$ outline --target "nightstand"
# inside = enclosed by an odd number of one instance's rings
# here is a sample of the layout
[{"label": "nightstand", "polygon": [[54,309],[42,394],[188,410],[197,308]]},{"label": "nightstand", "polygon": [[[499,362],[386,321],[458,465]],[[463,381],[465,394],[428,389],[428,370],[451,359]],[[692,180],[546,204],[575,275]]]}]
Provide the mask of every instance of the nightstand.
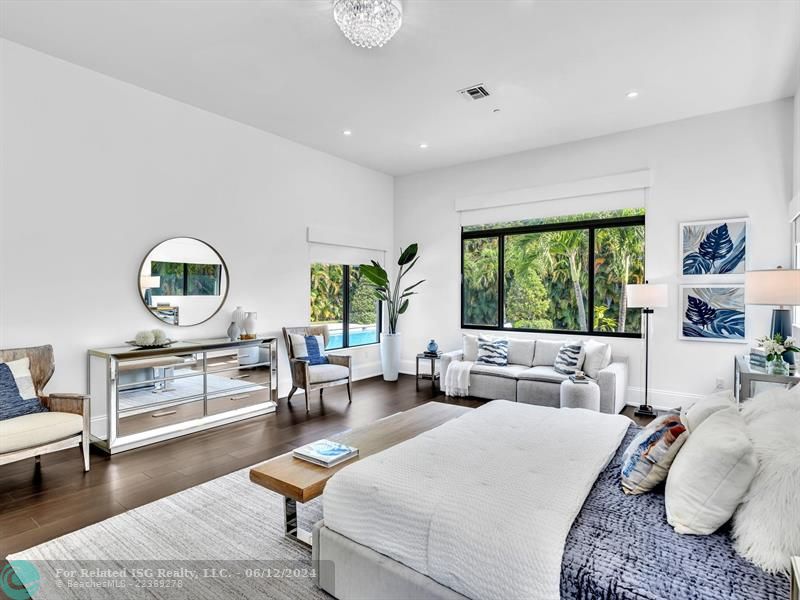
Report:
[{"label": "nightstand", "polygon": [[[416,390],[419,391],[419,383],[420,379],[430,379],[432,390],[436,392],[436,381],[440,378],[439,373],[436,368],[436,363],[441,357],[441,353],[434,355],[423,353],[419,353],[416,357]],[[420,373],[420,361],[426,361],[430,361],[430,374]]]}]

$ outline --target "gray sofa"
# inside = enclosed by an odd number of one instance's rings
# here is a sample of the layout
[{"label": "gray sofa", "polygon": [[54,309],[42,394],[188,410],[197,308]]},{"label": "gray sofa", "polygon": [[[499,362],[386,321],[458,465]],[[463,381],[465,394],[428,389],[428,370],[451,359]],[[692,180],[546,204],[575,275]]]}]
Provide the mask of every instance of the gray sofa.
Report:
[{"label": "gray sofa", "polygon": [[[532,404],[554,407],[560,407],[560,383],[569,376],[558,373],[553,366],[560,342],[548,340],[510,340],[508,366],[501,367],[474,363],[470,371],[469,396],[484,399],[503,399]],[[625,406],[625,396],[628,385],[628,362],[626,356],[616,354],[610,357],[607,365],[597,370],[595,381],[600,389],[600,412],[618,414]],[[453,360],[464,360],[464,349],[441,354],[441,381],[443,385],[448,367]]]}]

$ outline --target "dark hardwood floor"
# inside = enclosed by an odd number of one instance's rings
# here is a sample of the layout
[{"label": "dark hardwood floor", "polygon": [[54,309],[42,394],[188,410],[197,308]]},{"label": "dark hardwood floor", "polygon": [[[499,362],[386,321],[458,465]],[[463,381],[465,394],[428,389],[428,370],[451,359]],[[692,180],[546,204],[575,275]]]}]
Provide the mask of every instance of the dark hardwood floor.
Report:
[{"label": "dark hardwood floor", "polygon": [[[348,405],[345,389],[332,388],[326,391],[323,403],[314,393],[311,403],[311,414],[306,414],[302,395],[296,396],[291,406],[282,398],[275,413],[111,456],[92,448],[90,473],[83,473],[80,451],[76,449],[42,456],[40,468],[35,468],[33,459],[0,467],[0,567],[7,555],[41,543],[131,509],[286,452],[298,446],[343,430],[367,424],[387,415],[402,411],[431,400],[447,401],[444,395],[433,395],[429,382],[420,382],[420,392],[415,391],[414,377],[402,375],[398,382],[388,383],[378,377],[354,383],[352,404]],[[463,405],[478,406],[483,402],[474,400],[449,401]],[[625,414],[633,415],[630,406]]]}]

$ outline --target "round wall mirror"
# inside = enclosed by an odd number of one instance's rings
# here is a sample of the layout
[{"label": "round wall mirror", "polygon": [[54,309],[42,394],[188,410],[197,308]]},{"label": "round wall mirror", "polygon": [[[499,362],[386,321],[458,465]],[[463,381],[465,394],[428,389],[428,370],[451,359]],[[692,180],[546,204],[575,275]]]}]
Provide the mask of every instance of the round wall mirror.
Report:
[{"label": "round wall mirror", "polygon": [[225,301],[229,285],[228,271],[223,259],[215,249],[201,240],[185,237],[167,239],[153,248],[144,258],[138,274],[138,285],[141,299],[152,315],[163,323],[178,326],[193,326],[208,320],[217,313]]}]

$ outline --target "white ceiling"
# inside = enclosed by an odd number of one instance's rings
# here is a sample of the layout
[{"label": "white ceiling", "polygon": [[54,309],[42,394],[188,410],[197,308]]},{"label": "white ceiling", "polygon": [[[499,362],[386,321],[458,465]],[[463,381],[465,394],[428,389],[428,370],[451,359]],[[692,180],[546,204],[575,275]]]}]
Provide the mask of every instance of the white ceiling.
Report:
[{"label": "white ceiling", "polygon": [[[367,51],[350,45],[332,20],[331,0],[200,0],[148,1],[4,0],[0,6],[0,36],[134,84],[390,174],[401,174],[490,157],[786,97],[797,89],[800,46],[800,0],[710,1],[649,0],[645,1],[405,0],[404,26],[386,47]],[[492,96],[469,103],[457,96],[456,89],[483,82]],[[624,97],[630,88],[642,91],[635,101]]]}]

